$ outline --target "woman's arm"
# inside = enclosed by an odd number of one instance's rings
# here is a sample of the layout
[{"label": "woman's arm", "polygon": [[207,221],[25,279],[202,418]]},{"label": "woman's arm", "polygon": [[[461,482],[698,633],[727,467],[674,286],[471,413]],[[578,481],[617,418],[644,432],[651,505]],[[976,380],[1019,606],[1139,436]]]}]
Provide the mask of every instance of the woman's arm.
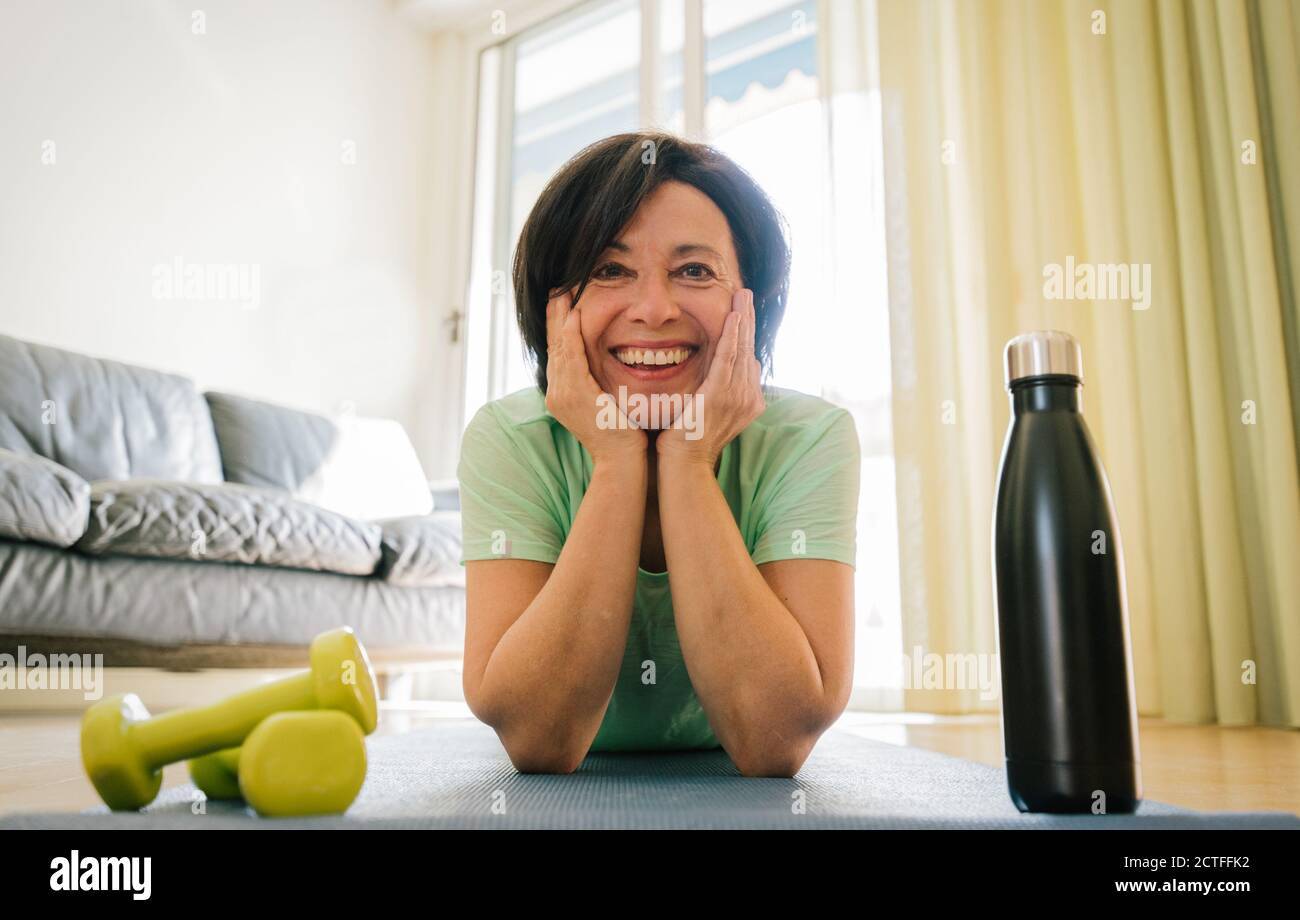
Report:
[{"label": "woman's arm", "polygon": [[755,776],[793,776],[823,732],[844,711],[851,688],[853,660],[853,568],[830,560],[786,560],[755,566],[709,464],[675,461],[661,454],[657,479],[660,514],[678,637],[693,687],[716,735],[743,774]]},{"label": "woman's arm", "polygon": [[464,687],[472,712],[496,730],[515,767],[524,772],[571,772],[581,764],[599,728],[619,674],[630,622],[644,514],[648,463],[644,455],[597,466],[556,564],[517,560],[485,560],[466,563],[468,601]]},{"label": "woman's arm", "polygon": [[714,467],[722,449],[766,409],[754,347],[756,321],[752,291],[739,289],[706,380],[698,395],[703,435],[691,441],[679,427],[660,434],[656,444],[656,479],[660,518],[679,642],[693,686],[714,731],[740,770],[747,775],[791,776],[799,769],[819,736],[845,708],[851,688],[853,660],[853,572],[851,566],[828,560],[802,559],[754,565],[715,476]]},{"label": "woman's arm", "polygon": [[571,292],[554,292],[547,308],[547,409],[587,450],[593,461],[592,476],[555,564],[505,559],[467,562],[467,615],[464,690],[473,713],[496,730],[514,765],[523,772],[571,772],[580,765],[598,731],[614,689],[623,658],[631,617],[646,504],[649,460],[645,433],[629,425],[603,429],[598,423],[599,387],[591,376]]}]

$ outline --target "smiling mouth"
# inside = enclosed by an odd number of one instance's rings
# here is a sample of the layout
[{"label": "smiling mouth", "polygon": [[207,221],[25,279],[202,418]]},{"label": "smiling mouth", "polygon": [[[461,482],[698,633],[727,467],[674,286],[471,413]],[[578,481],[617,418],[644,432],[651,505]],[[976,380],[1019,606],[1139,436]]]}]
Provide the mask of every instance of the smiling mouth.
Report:
[{"label": "smiling mouth", "polygon": [[620,363],[631,369],[654,370],[659,368],[680,366],[688,361],[698,349],[693,345],[679,345],[671,347],[658,349],[636,347],[612,348],[611,352]]}]

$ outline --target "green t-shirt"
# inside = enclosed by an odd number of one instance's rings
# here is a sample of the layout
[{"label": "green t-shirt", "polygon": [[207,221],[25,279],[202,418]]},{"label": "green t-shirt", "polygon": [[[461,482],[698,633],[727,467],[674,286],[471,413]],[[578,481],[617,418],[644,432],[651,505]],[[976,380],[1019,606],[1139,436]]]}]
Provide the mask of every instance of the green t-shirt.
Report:
[{"label": "green t-shirt", "polygon": [[[767,410],[722,451],[717,478],[754,564],[797,558],[829,559],[855,566],[860,450],[852,415],[822,399],[782,388],[764,387]],[[546,409],[542,392],[529,387],[482,406],[465,430],[458,470],[462,512],[463,562],[507,558],[556,563],[592,474],[591,455]],[[633,613],[619,678],[591,751],[696,749],[720,747],[696,696],[679,646],[667,573],[650,573],[638,567]]]}]

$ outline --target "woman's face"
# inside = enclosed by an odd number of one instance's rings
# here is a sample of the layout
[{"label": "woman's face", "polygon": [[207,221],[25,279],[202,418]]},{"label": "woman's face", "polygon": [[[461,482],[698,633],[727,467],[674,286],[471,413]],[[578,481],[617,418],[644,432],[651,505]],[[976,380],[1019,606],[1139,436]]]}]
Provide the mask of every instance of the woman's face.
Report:
[{"label": "woman's face", "polygon": [[735,293],[743,285],[727,219],[709,197],[689,184],[671,180],[659,186],[642,204],[619,238],[601,255],[577,307],[590,370],[602,391],[617,395],[621,385],[631,394],[689,394],[697,392],[705,379]]}]

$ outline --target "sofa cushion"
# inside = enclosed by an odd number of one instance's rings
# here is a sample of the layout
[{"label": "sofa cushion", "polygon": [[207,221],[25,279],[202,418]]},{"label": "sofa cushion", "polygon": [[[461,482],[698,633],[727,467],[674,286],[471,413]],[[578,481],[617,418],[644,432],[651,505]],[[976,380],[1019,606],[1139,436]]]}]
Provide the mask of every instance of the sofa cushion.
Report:
[{"label": "sofa cushion", "polygon": [[0,537],[46,543],[61,547],[69,546],[82,536],[87,526],[90,488],[88,483],[75,473],[52,461],[35,454],[17,452],[0,448]]},{"label": "sofa cushion", "polygon": [[221,480],[221,462],[207,406],[192,382],[184,377],[35,344],[0,335],[0,447],[23,453],[36,453],[60,464],[88,480],[146,477],[216,483]]},{"label": "sofa cushion", "polygon": [[433,507],[433,498],[416,453],[403,427],[394,420],[341,415],[334,418],[222,392],[205,393],[218,440],[226,481],[282,490],[300,499],[365,521],[427,514]]},{"label": "sofa cushion", "polygon": [[75,548],[87,553],[190,559],[204,561],[231,562],[359,575],[372,575],[380,558],[380,528],[297,500],[282,493],[238,484],[207,484],[137,479],[126,481],[107,481],[91,484],[89,527]]},{"label": "sofa cushion", "polygon": [[410,587],[433,587],[464,586],[464,569],[459,563],[461,543],[460,513],[436,511],[428,515],[398,518],[379,522],[382,529],[381,562],[377,573],[388,583]]},{"label": "sofa cushion", "polygon": [[[229,645],[237,658],[236,646],[307,646],[319,632],[346,624],[353,628],[373,657],[378,651],[435,647],[454,656],[464,650],[465,592],[463,588],[407,588],[389,584],[380,579],[294,569],[107,555],[93,556],[41,544],[0,540],[0,635],[62,637],[66,651],[95,651],[94,647],[79,645],[80,637],[114,638],[150,646]],[[9,740],[0,728],[0,748]]]},{"label": "sofa cushion", "polygon": [[338,426],[323,416],[222,392],[209,391],[204,394],[212,419],[226,481],[296,493],[319,468],[339,437]]}]

